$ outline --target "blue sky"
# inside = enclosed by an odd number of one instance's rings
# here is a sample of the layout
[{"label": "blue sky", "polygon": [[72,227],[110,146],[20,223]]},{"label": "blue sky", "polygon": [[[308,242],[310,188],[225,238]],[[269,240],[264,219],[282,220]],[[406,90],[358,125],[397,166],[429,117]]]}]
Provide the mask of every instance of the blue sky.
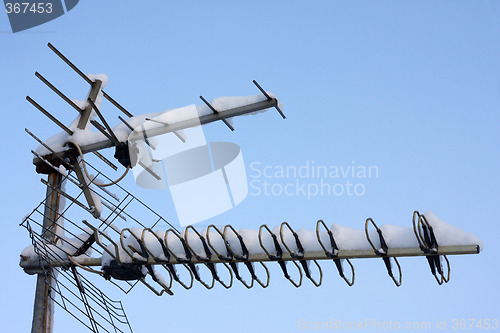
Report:
[{"label": "blue sky", "polygon": [[[0,14],[1,78],[4,155],[2,164],[4,237],[1,248],[4,260],[2,279],[2,330],[8,332],[26,332],[30,329],[35,278],[24,273],[18,266],[19,253],[30,241],[26,231],[17,225],[43,198],[45,191],[32,164],[30,150],[37,145],[24,131],[25,126],[43,139],[60,130],[24,99],[28,94],[68,124],[76,115],[33,75],[37,70],[73,99],[84,99],[88,86],[46,47],[48,41],[56,46],[86,73],[106,73],[110,79],[105,91],[136,115],[199,103],[199,94],[207,98],[257,94],[253,78],[282,101],[287,119],[283,121],[277,112],[235,119],[235,133],[219,123],[204,127],[207,141],[230,141],[240,145],[250,180],[253,161],[265,166],[300,166],[309,163],[339,166],[357,165],[378,167],[378,177],[354,180],[366,189],[362,196],[248,196],[244,202],[232,210],[199,225],[230,223],[237,228],[257,228],[264,223],[273,226],[287,220],[293,227],[314,229],[316,220],[362,229],[367,216],[378,222],[410,226],[413,210],[433,210],[440,218],[479,236],[486,246],[483,254],[451,257],[452,279],[448,285],[437,286],[423,258],[402,258],[403,285],[397,289],[387,275],[381,260],[355,260],[357,284],[349,288],[338,276],[332,262],[322,263],[326,279],[319,289],[307,282],[296,290],[273,264],[270,288],[247,290],[239,284],[226,291],[220,286],[208,291],[199,286],[187,291],[175,288],[176,296],[158,298],[140,285],[126,296],[104,281],[99,286],[113,297],[121,299],[136,332],[168,330],[178,332],[292,332],[301,331],[299,321],[319,322],[330,321],[429,322],[436,326],[437,321],[498,319],[499,298],[498,235],[500,120],[500,3],[492,1],[379,1],[255,1],[249,2],[203,1],[81,1],[72,11],[53,21],[24,32],[11,34],[6,13]],[[124,185],[151,205],[168,220],[177,223],[169,191],[147,191],[136,188],[130,175]],[[59,309],[56,314],[56,331],[86,332]],[[116,120],[117,110],[108,104],[104,112]],[[271,179],[281,185],[294,179]]]}]

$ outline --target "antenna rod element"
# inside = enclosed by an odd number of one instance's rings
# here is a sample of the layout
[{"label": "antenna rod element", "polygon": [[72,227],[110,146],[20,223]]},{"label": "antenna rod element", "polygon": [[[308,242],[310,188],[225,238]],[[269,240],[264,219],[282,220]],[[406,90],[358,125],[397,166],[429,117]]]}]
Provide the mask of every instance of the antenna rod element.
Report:
[{"label": "antenna rod element", "polygon": [[104,97],[109,101],[116,107],[126,115],[130,118],[131,118],[134,116],[129,112],[122,106],[107,94],[106,92],[102,91]]},{"label": "antenna rod element", "polygon": [[132,131],[134,131],[134,128],[125,120],[120,116],[118,116],[119,120],[123,122],[121,123],[123,123]]},{"label": "antenna rod element", "polygon": [[[148,118],[147,118],[144,120],[161,124],[166,126],[170,125],[167,122],[163,121],[159,121],[154,119]],[[173,131],[173,132],[184,144],[185,140],[177,131]]]},{"label": "antenna rod element", "polygon": [[118,168],[111,162],[107,159],[98,151],[93,151],[92,153],[99,158],[109,166],[116,171]]},{"label": "antenna rod element", "polygon": [[88,83],[92,85],[94,83],[82,72],[68,59],[50,43],[48,43],[48,47],[66,63],[78,74]]},{"label": "antenna rod element", "polygon": [[[58,50],[50,43],[48,43],[48,47],[55,53],[79,75],[88,83],[92,85],[94,83],[80,70],[67,58]],[[121,111],[129,117],[133,117],[134,116],[130,113],[112,98],[107,94],[103,91],[103,96],[107,99]]]},{"label": "antenna rod element", "polygon": [[114,133],[107,122],[106,121],[92,99],[90,98],[86,99],[99,117],[103,123],[109,133],[109,134],[111,137],[111,139],[115,145],[119,144],[119,140],[116,137]]},{"label": "antenna rod element", "polygon": [[[200,99],[212,110],[214,114],[219,115],[219,111],[218,111],[202,96],[200,96]],[[229,123],[226,119],[222,118],[220,119],[228,126],[231,131],[234,131],[234,128]]]},{"label": "antenna rod element", "polygon": [[[274,99],[258,84],[256,80],[253,80],[253,82],[256,86],[264,95],[267,99],[269,101]],[[282,117],[284,119],[286,119],[286,117],[280,108],[278,103],[276,100],[276,104],[275,107]]]},{"label": "antenna rod element", "polygon": [[113,138],[106,130],[101,124],[94,120],[90,120],[90,123],[105,136],[116,145]]},{"label": "antenna rod element", "polygon": [[64,100],[71,106],[81,114],[84,111],[81,109],[72,101],[59,90],[47,80],[40,74],[37,72],[35,72],[35,76],[36,76],[51,89]]},{"label": "antenna rod element", "polygon": [[55,123],[70,135],[73,135],[73,131],[72,131],[58,120],[47,111],[41,106],[31,98],[28,96],[26,96],[26,99],[34,106],[38,109],[51,120]]},{"label": "antenna rod element", "polygon": [[70,170],[72,167],[69,163],[65,161],[62,157],[56,154],[54,150],[41,140],[37,137],[30,131],[26,128],[25,127],[25,132],[27,133],[40,144],[49,151],[60,160],[63,165],[64,165],[66,169]]}]

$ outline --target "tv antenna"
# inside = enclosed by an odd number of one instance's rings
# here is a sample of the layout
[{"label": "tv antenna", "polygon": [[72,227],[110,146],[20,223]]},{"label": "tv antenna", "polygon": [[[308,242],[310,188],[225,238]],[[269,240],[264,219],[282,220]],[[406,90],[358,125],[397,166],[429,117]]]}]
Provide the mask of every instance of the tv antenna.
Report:
[{"label": "tv antenna", "polygon": [[[32,244],[21,253],[20,265],[26,273],[37,275],[32,333],[49,333],[53,331],[54,304],[58,305],[93,332],[133,332],[120,301],[113,301],[96,286],[94,281],[105,279],[127,293],[139,283],[157,295],[173,295],[175,288],[191,289],[197,283],[210,290],[217,285],[230,289],[237,281],[247,288],[267,288],[270,283],[270,273],[266,263],[277,262],[286,280],[298,288],[307,280],[319,288],[323,280],[323,270],[318,261],[331,261],[339,276],[351,287],[355,281],[355,272],[352,260],[360,258],[377,258],[382,260],[389,276],[398,288],[402,283],[402,268],[398,261],[399,257],[426,257],[431,273],[439,285],[450,280],[450,264],[447,256],[479,253],[481,244],[476,237],[443,223],[431,213],[414,212],[411,226],[407,228],[385,225],[378,226],[370,217],[365,222],[363,231],[328,224],[320,219],[311,230],[296,230],[286,221],[273,228],[265,224],[254,230],[236,229],[231,225],[219,226],[211,225],[201,231],[190,225],[181,231],[119,184],[131,168],[140,167],[153,178],[160,177],[151,166],[152,160],[147,151],[155,145],[151,142],[157,136],[172,132],[181,142],[185,140],[183,130],[221,120],[231,131],[235,130],[230,118],[273,108],[285,119],[281,105],[275,96],[267,92],[254,80],[260,95],[241,99],[236,103],[210,102],[200,95],[204,104],[196,107],[197,117],[179,115],[166,121],[166,114],[134,116],[103,90],[107,80],[105,76],[86,75],[49,42],[49,48],[91,86],[85,102],[74,102],[38,72],[34,74],[78,113],[76,119],[69,127],[27,95],[28,101],[61,128],[62,132],[44,142],[26,128],[27,133],[39,143],[38,150],[32,151],[37,172],[48,176],[41,182],[47,187],[45,199],[20,223],[29,233]],[[114,147],[114,156],[125,170],[118,179],[111,179],[89,160],[90,153],[116,171],[118,167],[99,152]],[[103,98],[107,100],[121,112],[118,125],[112,128],[101,112]],[[462,233],[455,243],[452,235]],[[141,156],[150,157],[149,162],[142,160]]]}]

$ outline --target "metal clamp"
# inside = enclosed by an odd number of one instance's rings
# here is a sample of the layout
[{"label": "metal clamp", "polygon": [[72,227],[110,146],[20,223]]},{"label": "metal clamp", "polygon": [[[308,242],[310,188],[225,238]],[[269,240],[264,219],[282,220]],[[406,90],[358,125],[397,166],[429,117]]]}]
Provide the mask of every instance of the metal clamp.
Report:
[{"label": "metal clamp", "polygon": [[[383,236],[382,232],[371,218],[367,218],[365,225],[365,231],[366,237],[368,241],[373,249],[376,255],[380,256],[383,260],[387,270],[388,274],[392,279],[397,287],[401,286],[402,282],[402,274],[401,267],[396,257],[392,257],[397,266],[400,278],[396,279],[392,271],[392,266],[390,260],[391,257],[388,256],[388,247]],[[371,221],[376,230],[378,234],[381,246],[381,249],[377,249],[374,245],[369,236],[368,226]]]},{"label": "metal clamp", "polygon": [[[342,261],[338,257],[338,247],[336,243],[331,230],[327,228],[327,227],[323,220],[318,220],[316,227],[316,233],[318,241],[320,245],[324,251],[326,256],[333,259],[334,262],[340,275],[349,286],[353,286],[355,279],[355,271],[353,266],[349,259],[345,259],[349,265],[351,269],[352,275],[352,279],[351,281],[345,276],[342,265]],[[319,230],[320,224],[323,225],[329,236],[330,241],[330,245],[333,251],[329,251],[324,245],[321,240],[320,236],[320,232]]]}]

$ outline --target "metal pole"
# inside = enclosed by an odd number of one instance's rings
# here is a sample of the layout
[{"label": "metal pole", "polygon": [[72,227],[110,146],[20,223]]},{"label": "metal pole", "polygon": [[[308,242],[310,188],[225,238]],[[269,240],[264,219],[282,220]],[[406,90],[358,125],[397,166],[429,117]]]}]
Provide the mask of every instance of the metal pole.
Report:
[{"label": "metal pole", "polygon": [[[89,104],[82,113],[80,120],[79,118],[78,126],[77,124],[78,129],[85,129],[89,121],[90,116],[93,108],[92,105]],[[87,98],[93,100],[91,101],[96,101],[98,95],[101,89],[102,83],[102,81],[98,80],[96,80],[92,85],[90,92]]]},{"label": "metal pole", "polygon": [[[192,127],[206,124],[228,118],[236,117],[241,115],[274,107],[278,105],[276,98],[271,100],[265,100],[245,105],[222,111],[217,114],[213,114],[204,115],[194,119],[190,119],[150,129],[146,131],[147,136],[151,137]],[[92,152],[107,148],[113,147],[114,143],[107,138],[104,138],[98,142],[82,145],[81,144],[81,149],[84,154],[90,152]],[[65,157],[66,151],[62,150],[45,156],[43,157],[50,161],[57,158],[56,156]],[[131,141],[143,139],[143,134],[140,132],[133,137],[129,138]],[[44,164],[45,162],[38,158],[34,158],[33,162],[36,166]],[[38,108],[47,115],[45,110],[44,110],[35,102],[34,106]]]},{"label": "metal pole", "polygon": [[[54,304],[50,296],[52,280],[52,268],[49,267],[46,274],[38,274],[36,288],[33,315],[32,328],[31,333],[49,333],[53,332],[52,314],[54,310]],[[56,222],[58,217],[60,198],[60,193],[52,188],[59,188],[62,182],[62,174],[55,172],[48,173],[48,182],[50,186],[47,186],[47,194],[45,204],[42,235],[48,242],[53,243],[55,238],[57,226]]]}]

